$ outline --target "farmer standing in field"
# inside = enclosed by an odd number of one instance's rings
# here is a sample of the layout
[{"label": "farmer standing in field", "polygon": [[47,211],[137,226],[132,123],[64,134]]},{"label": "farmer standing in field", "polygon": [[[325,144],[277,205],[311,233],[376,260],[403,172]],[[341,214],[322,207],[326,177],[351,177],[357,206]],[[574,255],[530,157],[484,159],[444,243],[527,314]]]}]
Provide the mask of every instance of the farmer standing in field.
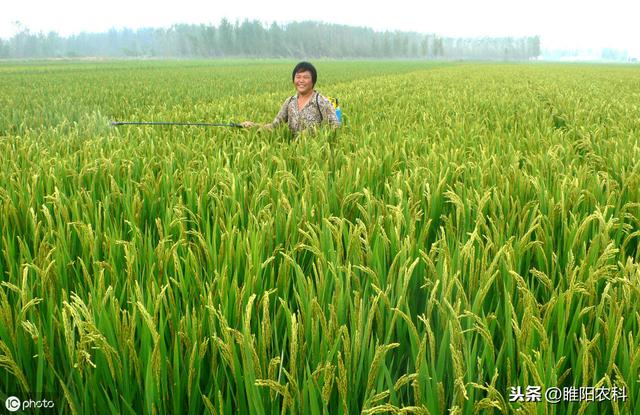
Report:
[{"label": "farmer standing in field", "polygon": [[266,124],[259,124],[248,120],[240,124],[244,127],[260,127],[268,130],[272,130],[283,122],[287,122],[290,129],[294,136],[311,127],[314,128],[326,122],[334,129],[338,127],[339,123],[334,107],[328,99],[314,90],[317,78],[317,72],[315,68],[311,63],[303,61],[297,64],[292,73],[292,80],[297,94],[288,98],[283,104],[280,110],[272,123]]}]

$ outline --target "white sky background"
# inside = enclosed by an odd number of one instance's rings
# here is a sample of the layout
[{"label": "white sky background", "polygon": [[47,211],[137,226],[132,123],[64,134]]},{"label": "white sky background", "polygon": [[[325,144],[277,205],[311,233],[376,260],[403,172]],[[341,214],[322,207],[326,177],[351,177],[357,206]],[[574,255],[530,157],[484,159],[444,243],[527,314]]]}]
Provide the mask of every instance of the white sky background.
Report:
[{"label": "white sky background", "polygon": [[5,0],[0,9],[0,37],[7,38],[18,32],[17,20],[33,32],[57,31],[62,36],[82,32],[102,32],[114,28],[168,27],[175,23],[216,24],[224,17],[231,21],[256,19],[264,23],[310,20],[369,27],[375,30],[402,30],[456,37],[489,37],[541,35],[542,48],[580,49],[609,47],[627,50],[640,57],[640,0],[634,0],[475,0],[395,0],[380,2],[373,0],[299,0],[295,1],[241,0],[220,1],[186,0],[166,2],[155,0],[107,0],[98,2],[87,0]]}]

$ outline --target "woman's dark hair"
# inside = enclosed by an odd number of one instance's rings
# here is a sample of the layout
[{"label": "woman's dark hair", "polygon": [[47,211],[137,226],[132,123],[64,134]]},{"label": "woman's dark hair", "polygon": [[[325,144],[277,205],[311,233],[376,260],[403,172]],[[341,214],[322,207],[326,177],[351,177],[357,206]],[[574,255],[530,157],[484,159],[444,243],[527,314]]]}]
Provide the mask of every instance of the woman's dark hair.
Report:
[{"label": "woman's dark hair", "polygon": [[314,85],[315,86],[317,78],[317,72],[315,68],[311,63],[305,61],[301,61],[303,62],[298,63],[293,70],[292,75],[292,81],[295,80],[295,75],[300,72],[303,72],[308,71],[311,73],[313,86]]}]

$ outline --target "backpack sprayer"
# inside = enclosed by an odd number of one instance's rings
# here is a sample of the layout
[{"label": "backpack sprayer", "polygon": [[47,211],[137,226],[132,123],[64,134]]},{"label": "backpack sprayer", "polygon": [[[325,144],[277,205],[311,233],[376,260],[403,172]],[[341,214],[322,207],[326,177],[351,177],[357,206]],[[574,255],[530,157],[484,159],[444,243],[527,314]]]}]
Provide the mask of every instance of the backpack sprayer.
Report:
[{"label": "backpack sprayer", "polygon": [[342,124],[342,117],[341,119],[342,113],[341,108],[340,108],[338,99],[333,97],[325,96],[329,101],[332,105],[336,113],[337,120],[340,125]]}]

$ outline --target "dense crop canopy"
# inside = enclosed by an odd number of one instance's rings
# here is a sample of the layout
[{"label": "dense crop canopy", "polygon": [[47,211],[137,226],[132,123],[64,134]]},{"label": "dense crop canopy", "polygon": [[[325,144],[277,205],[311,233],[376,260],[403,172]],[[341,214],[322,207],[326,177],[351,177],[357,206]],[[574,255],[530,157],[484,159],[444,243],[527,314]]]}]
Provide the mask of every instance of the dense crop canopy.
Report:
[{"label": "dense crop canopy", "polygon": [[[384,413],[513,413],[637,413],[640,402],[640,216],[639,73],[636,67],[523,65],[433,65],[417,62],[318,62],[318,91],[339,98],[346,122],[336,136],[326,130],[293,141],[284,128],[271,133],[248,129],[132,126],[109,128],[109,120],[218,122],[271,121],[284,100],[293,93],[289,73],[294,62],[234,62],[0,63],[0,398],[15,396],[54,399],[57,410],[67,413],[367,414]],[[509,402],[511,387],[624,387],[628,399],[602,402]]]}]

